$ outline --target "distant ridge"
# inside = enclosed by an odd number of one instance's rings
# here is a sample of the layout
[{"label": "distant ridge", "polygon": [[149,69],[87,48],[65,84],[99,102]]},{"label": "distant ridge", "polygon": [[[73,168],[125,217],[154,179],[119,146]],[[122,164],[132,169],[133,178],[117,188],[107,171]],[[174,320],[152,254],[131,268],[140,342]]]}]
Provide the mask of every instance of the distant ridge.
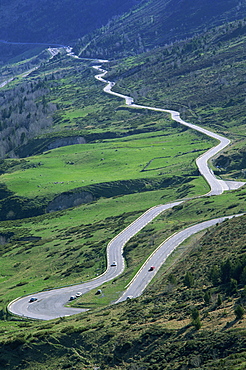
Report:
[{"label": "distant ridge", "polygon": [[18,0],[2,0],[0,4],[1,23],[0,24],[0,39],[12,41],[26,42],[33,43],[39,42],[66,43],[94,30],[106,23],[111,17],[120,15],[139,2],[138,0],[126,0],[123,2],[119,0],[78,0],[74,1],[70,0],[25,0],[25,2]]},{"label": "distant ridge", "polygon": [[78,43],[76,51],[87,56],[110,58],[115,57],[123,57],[138,54],[149,50],[155,47],[161,46],[193,36],[206,30],[224,23],[244,18],[246,15],[246,3],[235,0],[185,0],[181,1],[173,0],[153,0],[141,2],[135,10],[109,22],[107,26],[102,28],[93,33],[90,37],[85,37]]}]

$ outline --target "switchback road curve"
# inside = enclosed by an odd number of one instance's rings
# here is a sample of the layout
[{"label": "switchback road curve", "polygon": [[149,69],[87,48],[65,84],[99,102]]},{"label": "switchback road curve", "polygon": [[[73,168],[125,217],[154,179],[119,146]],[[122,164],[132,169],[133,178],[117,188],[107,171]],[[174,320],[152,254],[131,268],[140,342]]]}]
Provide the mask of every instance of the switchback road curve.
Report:
[{"label": "switchback road curve", "polygon": [[133,98],[131,97],[114,92],[112,89],[115,83],[104,79],[103,77],[107,74],[107,71],[101,68],[101,66],[92,67],[102,73],[95,76],[96,79],[107,84],[103,89],[106,93],[125,99],[125,104],[133,108],[146,109],[160,112],[169,113],[173,120],[179,123],[204,134],[215,139],[219,141],[219,144],[214,147],[210,149],[199,157],[196,161],[197,166],[201,174],[205,179],[208,183],[211,189],[207,195],[218,195],[222,194],[225,190],[233,190],[238,188],[244,185],[242,182],[226,181],[218,179],[214,176],[213,171],[209,168],[208,163],[209,160],[222,150],[226,148],[230,144],[230,140],[224,137],[213,132],[203,128],[197,125],[186,122],[180,118],[180,113],[176,111],[134,104]]},{"label": "switchback road curve", "polygon": [[[69,316],[87,310],[74,308],[65,307],[70,297],[78,292],[84,294],[90,290],[96,288],[120,275],[124,269],[123,249],[128,240],[141,230],[145,226],[161,213],[182,203],[183,201],[175,202],[157,206],[152,208],[147,211],[113,239],[107,246],[107,270],[100,276],[90,281],[72,286],[42,292],[19,298],[11,302],[8,306],[9,312],[24,317],[35,319],[48,320],[60,317]],[[94,77],[100,81],[106,83],[104,90],[107,93],[125,99],[126,104],[134,108],[140,108],[169,113],[173,120],[207,135],[218,140],[219,144],[209,150],[198,158],[196,162],[199,170],[208,183],[211,189],[207,195],[216,195],[221,194],[226,190],[236,189],[245,184],[241,182],[225,181],[216,178],[208,165],[208,160],[230,144],[230,140],[196,125],[185,122],[180,117],[179,112],[134,104],[133,98],[112,91],[112,87],[116,84],[114,82],[108,81],[103,78],[107,72],[98,65],[93,67],[101,73]],[[173,250],[189,236],[232,217],[228,216],[207,221],[194,225],[179,232],[170,237],[158,247],[154,253],[150,256],[132,280],[123,294],[115,303],[123,301],[129,297],[136,297],[140,295]],[[148,269],[152,264],[156,267],[153,273],[149,273]],[[34,295],[37,300],[31,304],[29,301]],[[115,260],[117,266],[111,266]]]}]

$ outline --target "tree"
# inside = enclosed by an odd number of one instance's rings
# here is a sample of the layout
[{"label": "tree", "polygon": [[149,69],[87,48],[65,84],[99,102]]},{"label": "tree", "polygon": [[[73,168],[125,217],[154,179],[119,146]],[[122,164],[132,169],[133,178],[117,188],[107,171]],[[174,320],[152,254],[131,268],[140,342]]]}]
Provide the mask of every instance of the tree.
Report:
[{"label": "tree", "polygon": [[191,312],[191,322],[194,327],[198,330],[201,328],[201,324],[200,320],[199,313],[198,309],[195,307],[194,307]]},{"label": "tree", "polygon": [[221,294],[218,294],[217,301],[217,306],[220,306],[222,303],[222,299]]},{"label": "tree", "polygon": [[237,280],[233,279],[230,279],[230,281],[227,288],[227,293],[230,295],[232,295],[236,293],[238,289],[237,288]]},{"label": "tree", "polygon": [[237,280],[238,283],[240,280],[241,275],[242,273],[243,267],[241,261],[236,261],[235,265],[233,266],[232,273],[232,277]]},{"label": "tree", "polygon": [[212,283],[214,286],[218,285],[220,276],[220,272],[218,267],[219,266],[215,265],[211,268],[210,274],[209,272],[209,277],[212,282]]},{"label": "tree", "polygon": [[241,305],[237,305],[234,311],[236,318],[237,319],[242,319],[244,314],[244,309]]},{"label": "tree", "polygon": [[206,291],[204,295],[204,300],[205,304],[209,305],[208,304],[210,303],[211,299],[211,293],[208,291]]},{"label": "tree", "polygon": [[192,274],[190,274],[192,273],[188,271],[185,276],[184,279],[184,284],[189,288],[193,286],[194,286],[194,278]]},{"label": "tree", "polygon": [[232,269],[232,265],[230,260],[228,258],[226,261],[221,263],[221,279],[222,283],[228,283],[230,281]]},{"label": "tree", "polygon": [[243,269],[241,276],[241,283],[245,285],[246,285],[246,265]]}]

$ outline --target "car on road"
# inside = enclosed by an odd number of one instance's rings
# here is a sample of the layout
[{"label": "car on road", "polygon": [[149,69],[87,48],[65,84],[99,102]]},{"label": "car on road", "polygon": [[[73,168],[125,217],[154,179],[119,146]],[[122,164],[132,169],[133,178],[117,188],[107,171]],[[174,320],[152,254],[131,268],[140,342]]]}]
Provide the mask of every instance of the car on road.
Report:
[{"label": "car on road", "polygon": [[71,296],[69,299],[69,301],[72,301],[76,299],[76,296]]},{"label": "car on road", "polygon": [[78,297],[79,297],[83,294],[81,292],[77,292],[75,296]]},{"label": "car on road", "polygon": [[31,303],[37,301],[37,298],[36,297],[32,297],[29,299],[29,303]]},{"label": "car on road", "polygon": [[114,260],[111,265],[111,267],[113,267],[117,266],[116,262]]},{"label": "car on road", "polygon": [[156,268],[154,266],[151,266],[148,271],[152,271]]}]

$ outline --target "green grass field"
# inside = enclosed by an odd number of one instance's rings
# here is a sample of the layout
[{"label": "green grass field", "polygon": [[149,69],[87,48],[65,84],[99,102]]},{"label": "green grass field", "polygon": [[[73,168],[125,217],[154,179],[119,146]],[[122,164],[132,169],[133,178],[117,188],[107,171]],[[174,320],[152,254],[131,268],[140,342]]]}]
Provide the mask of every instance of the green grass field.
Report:
[{"label": "green grass field", "polygon": [[195,132],[188,130],[180,133],[168,135],[168,130],[136,135],[128,137],[90,144],[68,146],[52,150],[41,155],[28,158],[23,166],[18,166],[19,162],[16,159],[16,166],[11,168],[11,173],[2,174],[0,181],[6,184],[8,189],[20,196],[32,197],[50,194],[57,194],[75,188],[98,183],[161,176],[187,175],[196,170],[195,159],[213,145],[213,141],[206,138],[200,139]]}]

